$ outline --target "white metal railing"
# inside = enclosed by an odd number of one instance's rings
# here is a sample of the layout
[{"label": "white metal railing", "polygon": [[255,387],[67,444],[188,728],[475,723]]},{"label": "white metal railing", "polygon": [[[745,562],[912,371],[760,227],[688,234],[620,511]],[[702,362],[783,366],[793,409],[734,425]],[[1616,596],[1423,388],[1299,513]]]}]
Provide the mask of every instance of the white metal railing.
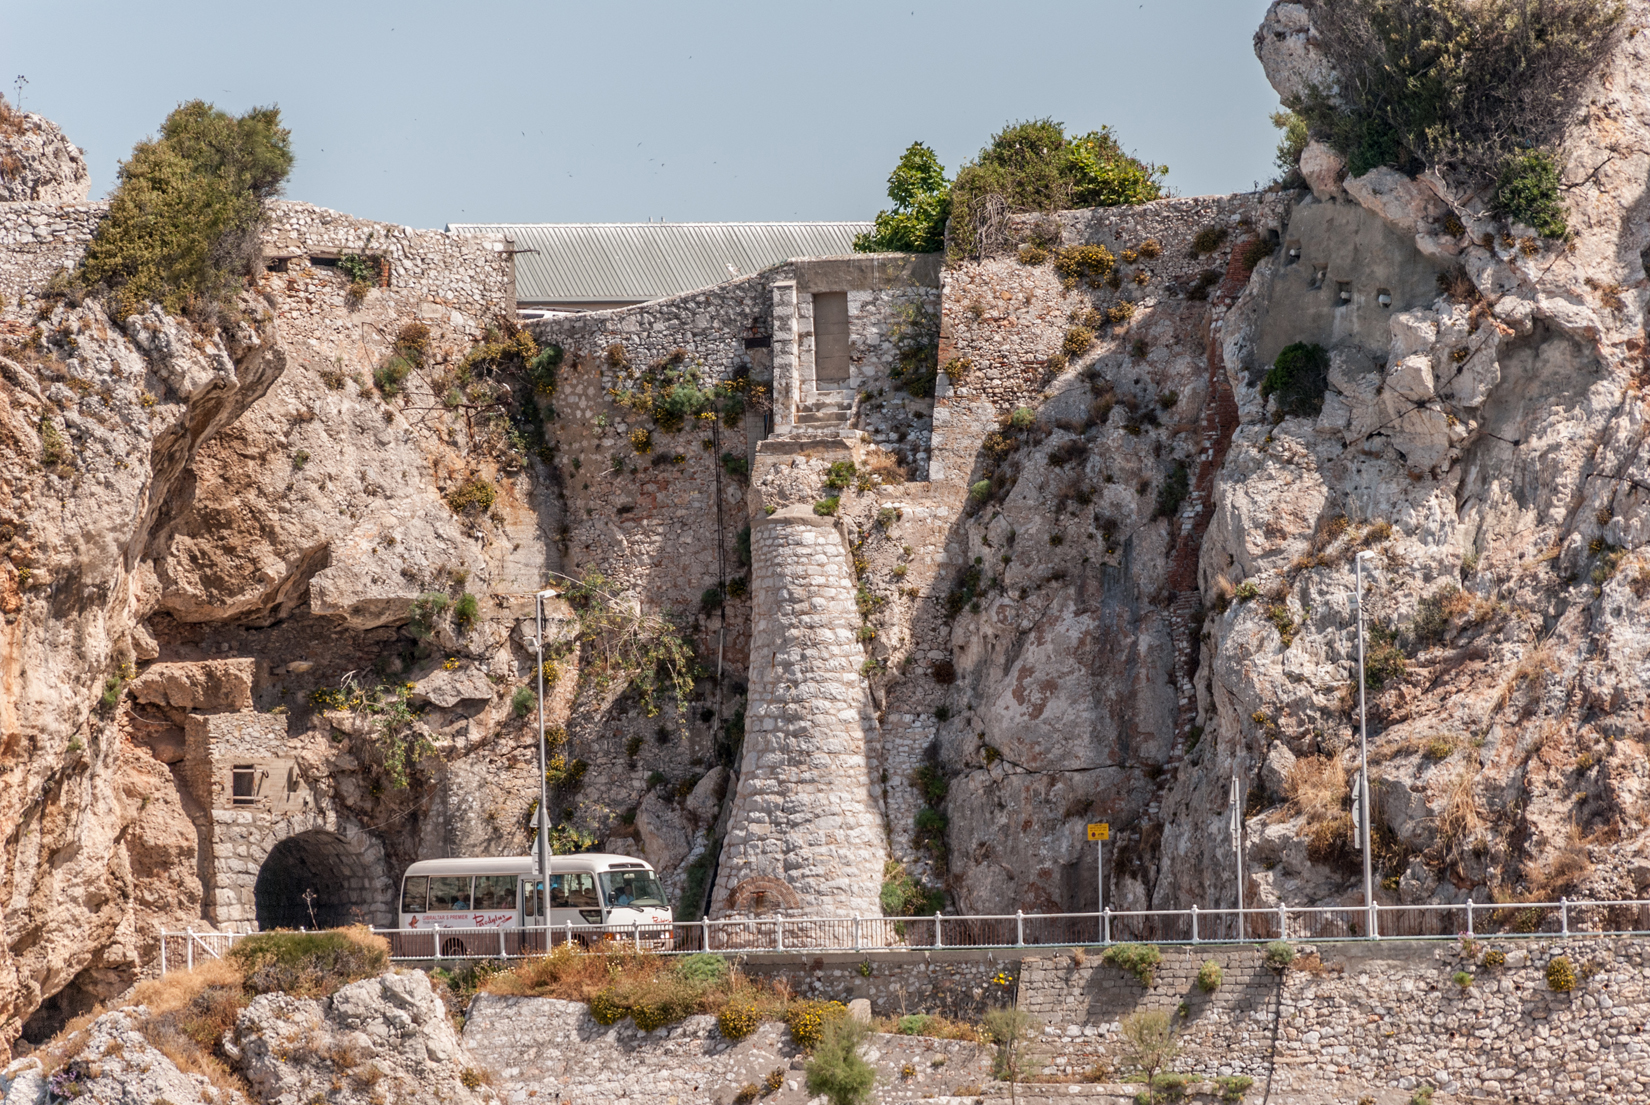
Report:
[{"label": "white metal railing", "polygon": [[[1180,943],[1250,943],[1276,940],[1453,939],[1464,936],[1650,935],[1650,900],[1562,900],[1548,903],[1341,906],[1166,910],[972,916],[769,918],[604,926],[566,925],[529,928],[461,928],[373,929],[389,941],[392,960],[428,961],[502,959],[541,955],[564,943],[593,950],[634,949],[662,954],[849,951],[865,952],[944,948],[971,949],[1091,945],[1123,942]],[[193,967],[198,956],[220,957],[244,933],[190,932],[161,934],[161,970]]]}]

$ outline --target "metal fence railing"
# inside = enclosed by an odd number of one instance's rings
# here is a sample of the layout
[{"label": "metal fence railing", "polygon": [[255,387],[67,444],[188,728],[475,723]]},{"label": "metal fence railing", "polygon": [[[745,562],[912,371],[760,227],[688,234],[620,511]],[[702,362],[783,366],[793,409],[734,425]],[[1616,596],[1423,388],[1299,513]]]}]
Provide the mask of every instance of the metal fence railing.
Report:
[{"label": "metal fence railing", "polygon": [[[1091,913],[897,917],[762,918],[609,926],[567,925],[545,927],[373,929],[388,940],[392,959],[426,961],[504,959],[542,955],[563,944],[590,950],[638,950],[661,954],[785,952],[869,952],[936,948],[979,949],[1097,945],[1122,942],[1179,943],[1251,943],[1277,940],[1452,939],[1463,936],[1650,935],[1650,901],[1561,901],[1549,903],[1295,907],[1121,911]],[[188,931],[161,934],[161,971],[195,966],[204,957],[220,957],[244,934]]]}]

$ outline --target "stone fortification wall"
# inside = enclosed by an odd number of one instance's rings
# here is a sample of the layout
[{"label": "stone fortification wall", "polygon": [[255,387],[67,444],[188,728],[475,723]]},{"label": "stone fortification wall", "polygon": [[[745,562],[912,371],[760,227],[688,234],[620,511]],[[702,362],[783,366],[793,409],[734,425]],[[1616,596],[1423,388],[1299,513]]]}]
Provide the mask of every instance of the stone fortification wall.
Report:
[{"label": "stone fortification wall", "polygon": [[36,294],[57,271],[77,266],[98,223],[107,215],[108,203],[67,203],[31,201],[0,203],[0,298],[14,303],[25,294]]},{"label": "stone fortification wall", "polygon": [[[302,344],[327,356],[364,351],[374,356],[387,354],[396,335],[389,316],[420,320],[438,332],[436,359],[463,352],[488,323],[514,316],[514,265],[505,239],[458,235],[370,221],[302,202],[280,201],[269,204],[262,240],[269,282],[285,293],[279,312],[284,341]],[[330,263],[349,253],[384,259],[377,286],[358,304],[347,298],[347,278]],[[454,346],[442,350],[442,337]]]},{"label": "stone fortification wall", "polygon": [[863,674],[854,581],[842,541],[831,520],[800,506],[758,518],[753,526],[753,638],[750,699],[739,788],[732,809],[713,906],[716,916],[754,915],[777,909],[794,916],[877,916],[885,844],[869,776],[867,746],[875,739],[876,725]]}]

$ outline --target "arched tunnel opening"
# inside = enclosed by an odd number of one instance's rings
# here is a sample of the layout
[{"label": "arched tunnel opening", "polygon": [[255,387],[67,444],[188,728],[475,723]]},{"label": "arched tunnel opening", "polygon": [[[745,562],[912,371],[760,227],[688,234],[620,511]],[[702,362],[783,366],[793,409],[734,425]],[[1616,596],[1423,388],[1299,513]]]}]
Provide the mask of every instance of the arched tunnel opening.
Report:
[{"label": "arched tunnel opening", "polygon": [[370,899],[372,882],[360,858],[338,834],[317,830],[292,836],[276,844],[262,864],[254,889],[257,922],[260,929],[315,929],[370,922],[373,911]]}]

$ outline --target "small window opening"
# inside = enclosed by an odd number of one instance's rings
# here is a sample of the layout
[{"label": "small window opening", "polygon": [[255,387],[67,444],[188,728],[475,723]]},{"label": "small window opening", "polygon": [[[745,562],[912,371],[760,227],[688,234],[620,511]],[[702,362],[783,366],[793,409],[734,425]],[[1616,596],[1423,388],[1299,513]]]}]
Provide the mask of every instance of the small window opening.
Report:
[{"label": "small window opening", "polygon": [[1392,296],[1389,290],[1383,288],[1378,290],[1377,297],[1377,302],[1381,308],[1386,309],[1391,307],[1393,300]]},{"label": "small window opening", "polygon": [[266,271],[273,272],[284,273],[288,272],[290,258],[284,257],[275,257],[267,260],[266,265]]},{"label": "small window opening", "polygon": [[231,772],[232,792],[232,805],[249,805],[256,802],[256,765],[234,765]]},{"label": "small window opening", "polygon": [[312,267],[337,268],[340,260],[338,257],[324,257],[311,255],[308,260]]},{"label": "small window opening", "polygon": [[1301,258],[1301,245],[1299,241],[1291,241],[1287,244],[1286,257],[1286,265],[1292,265],[1298,263]]},{"label": "small window opening", "polygon": [[1314,266],[1314,274],[1311,286],[1314,289],[1320,289],[1325,285],[1327,274],[1327,266]]},{"label": "small window opening", "polygon": [[1352,287],[1350,282],[1337,282],[1337,297],[1340,305],[1349,305],[1353,299]]}]

